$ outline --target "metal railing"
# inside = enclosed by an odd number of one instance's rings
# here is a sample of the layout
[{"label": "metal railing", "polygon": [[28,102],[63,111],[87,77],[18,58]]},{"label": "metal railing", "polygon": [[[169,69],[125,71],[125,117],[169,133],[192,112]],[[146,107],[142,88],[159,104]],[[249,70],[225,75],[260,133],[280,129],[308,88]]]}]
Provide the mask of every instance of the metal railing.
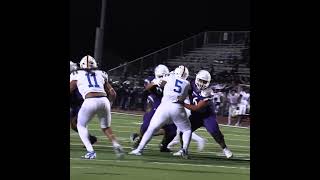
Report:
[{"label": "metal railing", "polygon": [[206,34],[205,43],[207,44],[211,44],[232,45],[241,44],[246,45],[244,44],[249,44],[250,40],[250,31],[207,31]]},{"label": "metal railing", "polygon": [[[192,49],[200,47],[205,43],[203,37],[204,39],[204,33],[206,32],[202,32],[198,34],[183,40],[151,53],[144,56],[136,59],[124,64],[118,66],[107,71],[110,73],[121,68],[132,65],[134,63],[138,62],[143,66],[155,65],[162,62],[174,57],[179,56],[181,56],[186,52]],[[144,69],[143,67],[139,69]]]},{"label": "metal railing", "polygon": [[188,52],[197,48],[212,44],[217,45],[247,45],[250,41],[250,31],[208,31],[206,32],[202,32],[161,49],[141,57],[125,63],[118,66],[109,70],[108,71],[109,76],[114,80],[136,79],[138,77],[144,77],[148,75],[153,73],[155,66],[161,63],[166,64],[170,59],[174,59],[182,56]]},{"label": "metal railing", "polygon": [[[182,59],[192,50],[205,47],[209,49],[211,44],[214,48],[216,45],[239,46],[243,47],[248,45],[250,41],[249,31],[208,31],[206,32],[202,32],[191,37],[180,41],[159,50],[113,68],[108,71],[109,76],[114,88],[117,92],[119,98],[114,102],[113,107],[122,108],[120,109],[144,110],[146,106],[146,97],[143,90],[144,79],[149,75],[153,75],[155,66],[161,63],[168,65],[175,59]],[[183,62],[187,65],[191,65],[190,61],[184,60]],[[220,82],[219,75],[215,80],[216,82]],[[201,65],[208,66],[204,61]],[[200,60],[193,63],[200,63]],[[221,114],[225,114],[223,110]]]}]

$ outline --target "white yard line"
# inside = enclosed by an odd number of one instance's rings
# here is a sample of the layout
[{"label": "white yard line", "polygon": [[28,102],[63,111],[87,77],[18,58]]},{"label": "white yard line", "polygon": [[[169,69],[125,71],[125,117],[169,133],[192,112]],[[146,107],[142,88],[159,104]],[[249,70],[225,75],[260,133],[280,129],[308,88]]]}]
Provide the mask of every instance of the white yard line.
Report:
[{"label": "white yard line", "polygon": [[[206,152],[208,151],[196,152],[196,151],[193,153],[207,154],[205,153],[211,154],[215,154],[219,156],[219,155],[224,156],[222,153],[214,152]],[[250,154],[238,153],[234,154],[235,157],[246,157],[250,156]],[[107,145],[102,145],[94,144],[93,147],[102,147],[113,148],[113,146]],[[83,146],[83,144],[79,143],[70,143],[70,145],[79,146]],[[130,149],[131,151],[132,147],[127,146],[123,146],[121,147],[125,149]],[[160,146],[157,144],[147,144],[147,146]]]},{"label": "white yard line", "polygon": [[73,167],[71,166],[72,169],[85,169],[94,168],[92,167]]},{"label": "white yard line", "polygon": [[[230,147],[234,147],[245,148],[250,148],[250,146],[235,145],[233,144],[226,144]],[[117,138],[121,141],[130,141],[128,138],[119,137]],[[150,140],[153,141],[160,142],[163,140],[155,139]],[[77,136],[78,138],[78,134],[74,133],[69,135],[73,136]],[[95,136],[98,138],[106,138],[106,136]],[[205,144],[210,144],[217,145],[216,143],[208,142]],[[147,144],[150,145],[157,145],[155,144]],[[194,142],[193,140],[192,142]]]},{"label": "white yard line", "polygon": [[[245,137],[248,137],[249,139],[250,135],[244,135],[230,134],[225,134],[224,132],[224,135],[229,136]],[[128,133],[132,133],[132,131],[126,131],[114,130],[112,131],[123,133],[121,132]],[[92,130],[91,128],[88,130],[97,131],[101,131],[101,129],[97,129],[93,128]]]},{"label": "white yard line", "polygon": [[[247,167],[241,167],[225,166],[208,165],[196,164],[179,163],[167,163],[154,161],[152,162],[144,162],[144,164],[155,164],[168,165],[181,166],[185,166],[202,167],[211,167],[220,168],[237,169],[243,169],[248,170],[251,168]],[[122,163],[135,162],[133,161],[114,160],[99,159],[95,159],[91,161],[108,162],[118,162]],[[70,158],[70,160],[79,160],[83,161],[83,159],[77,158]]]}]

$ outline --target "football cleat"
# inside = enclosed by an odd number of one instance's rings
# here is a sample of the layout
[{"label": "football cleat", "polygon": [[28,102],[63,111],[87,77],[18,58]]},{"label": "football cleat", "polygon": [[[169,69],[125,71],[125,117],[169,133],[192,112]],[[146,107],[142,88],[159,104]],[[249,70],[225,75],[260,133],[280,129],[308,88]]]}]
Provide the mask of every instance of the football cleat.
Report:
[{"label": "football cleat", "polygon": [[160,152],[171,152],[173,151],[168,148],[163,146],[162,146],[160,148]]},{"label": "football cleat", "polygon": [[96,158],[96,154],[95,151],[90,152],[89,150],[84,156],[81,156],[81,158],[86,159],[95,159]]},{"label": "football cleat", "polygon": [[142,152],[140,150],[136,149],[132,151],[127,154],[133,155],[140,156],[142,155]]},{"label": "football cleat", "polygon": [[135,138],[133,143],[134,143],[132,147],[132,149],[135,149],[139,146],[141,139],[139,136]]},{"label": "football cleat", "polygon": [[138,133],[132,133],[130,136],[130,140],[133,144],[134,143],[136,138],[140,136],[139,135]]},{"label": "football cleat", "polygon": [[116,156],[118,159],[122,159],[124,156],[124,151],[121,146],[116,146],[115,148],[114,146],[114,151],[116,155]]},{"label": "football cleat", "polygon": [[223,152],[227,158],[229,158],[233,157],[233,153],[227,148],[225,148],[224,147]]},{"label": "football cleat", "polygon": [[172,156],[180,156],[185,159],[189,159],[189,157],[187,151],[183,149],[181,149],[177,152],[172,154],[174,155]]}]

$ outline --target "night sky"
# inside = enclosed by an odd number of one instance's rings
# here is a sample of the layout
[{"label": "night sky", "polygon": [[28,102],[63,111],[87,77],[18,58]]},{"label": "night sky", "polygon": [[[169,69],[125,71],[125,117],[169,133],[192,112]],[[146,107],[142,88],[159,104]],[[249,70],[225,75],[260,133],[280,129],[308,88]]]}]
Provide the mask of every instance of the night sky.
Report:
[{"label": "night sky", "polygon": [[[111,0],[107,0],[106,22],[104,44],[104,52],[103,59],[108,69],[119,65],[120,61],[129,61],[142,56],[206,30],[250,30],[250,0],[211,0],[205,1],[201,0],[193,1],[168,0],[156,1],[151,0],[145,1]],[[101,0],[70,0],[70,24],[70,57],[72,61],[79,62],[84,55],[89,54],[93,56],[94,52],[95,29],[100,23]]]}]

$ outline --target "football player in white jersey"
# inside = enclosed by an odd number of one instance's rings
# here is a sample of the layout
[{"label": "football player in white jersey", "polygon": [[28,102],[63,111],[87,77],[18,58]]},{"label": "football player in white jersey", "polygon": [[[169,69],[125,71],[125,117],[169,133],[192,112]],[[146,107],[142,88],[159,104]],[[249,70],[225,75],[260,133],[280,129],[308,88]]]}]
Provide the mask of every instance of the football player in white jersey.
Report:
[{"label": "football player in white jersey", "polygon": [[244,90],[243,90],[239,93],[240,103],[238,105],[239,109],[238,116],[238,120],[236,124],[234,125],[239,126],[240,126],[241,122],[247,115],[246,113],[248,105],[249,105],[250,99],[250,95],[249,88],[245,87]]},{"label": "football player in white jersey", "polygon": [[[169,74],[169,69],[164,65],[160,64],[155,68],[154,72],[154,76],[151,76],[146,79],[145,80],[145,88],[149,93],[147,100],[147,108],[146,112],[143,117],[143,122],[141,126],[140,127],[140,134],[136,133],[132,134],[130,137],[131,142],[134,142],[133,149],[137,148],[141,140],[143,135],[146,131],[155,112],[159,105],[160,105],[163,94],[163,88],[158,87],[153,84],[150,85],[151,82],[160,80],[164,77]],[[158,132],[155,132],[154,136],[163,135],[165,135],[164,136],[160,145],[160,152],[170,152],[170,149],[167,148],[167,146],[170,142],[175,136],[176,132],[176,126],[173,124],[167,124],[161,128]]]},{"label": "football player in white jersey", "polygon": [[191,136],[191,125],[184,107],[180,104],[175,103],[177,99],[184,101],[188,95],[190,88],[190,83],[186,80],[189,75],[189,71],[186,67],[181,65],[175,69],[174,73],[164,78],[158,82],[153,82],[154,86],[157,84],[163,87],[164,85],[163,97],[160,104],[151,120],[150,124],[147,130],[143,136],[138,148],[130,152],[129,154],[137,155],[141,155],[143,150],[147,143],[151,140],[153,133],[159,129],[163,125],[172,121],[182,133],[183,144],[181,156],[184,158],[188,158],[188,150],[190,142]]},{"label": "football player in white jersey", "polygon": [[[78,89],[84,100],[78,114],[78,119],[77,126],[80,137],[88,152],[82,158],[89,159],[96,159],[96,154],[89,140],[88,136],[89,132],[88,133],[87,125],[94,115],[98,116],[100,122],[100,126],[103,132],[112,143],[115,152],[118,158],[123,157],[124,153],[122,148],[116,139],[115,135],[112,133],[111,124],[111,107],[109,98],[112,102],[116,98],[116,93],[112,87],[108,82],[108,76],[104,71],[98,70],[97,64],[94,58],[88,55],[81,59],[80,64],[80,69],[76,71],[70,75],[70,93],[72,93],[75,88],[79,88]],[[107,97],[108,92],[109,100]]]},{"label": "football player in white jersey", "polygon": [[228,117],[228,125],[231,125],[231,119],[236,116],[236,112],[239,99],[239,94],[235,92],[237,91],[234,89],[232,89],[230,93],[229,93],[227,97],[229,106]]},{"label": "football player in white jersey", "polygon": [[[81,95],[78,90],[79,89],[75,89],[70,97],[70,121],[71,129],[78,133],[77,125],[77,121],[78,113],[80,109],[83,102],[83,99]],[[70,74],[74,73],[78,68],[77,64],[71,61],[70,62]],[[97,137],[94,136],[89,134],[89,139],[92,145],[93,144],[97,142]]]}]

